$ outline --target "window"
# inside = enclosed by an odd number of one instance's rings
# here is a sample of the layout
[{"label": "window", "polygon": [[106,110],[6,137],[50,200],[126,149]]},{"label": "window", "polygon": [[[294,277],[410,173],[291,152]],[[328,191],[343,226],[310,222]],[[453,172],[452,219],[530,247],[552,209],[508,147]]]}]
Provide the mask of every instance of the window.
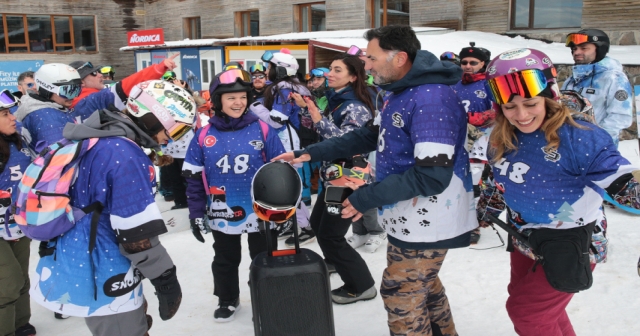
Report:
[{"label": "window", "polygon": [[373,28],[390,25],[410,25],[409,6],[410,0],[370,0],[370,4],[372,16],[371,24]]},{"label": "window", "polygon": [[326,30],[326,7],[324,2],[319,2],[317,3],[313,3],[303,4],[297,5],[298,9],[298,32],[322,31]]},{"label": "window", "polygon": [[581,27],[583,0],[512,0],[511,29],[535,29],[558,28],[566,28]]},{"label": "window", "polygon": [[194,39],[201,39],[201,30],[200,17],[192,17],[190,18],[185,18],[183,21],[183,38]]},{"label": "window", "polygon": [[236,30],[239,36],[239,37],[250,36],[259,36],[259,11],[254,11],[236,12]]},{"label": "window", "polygon": [[43,15],[0,14],[2,21],[0,25],[0,53],[28,53],[51,52],[67,53],[72,52],[96,52],[95,16]]}]

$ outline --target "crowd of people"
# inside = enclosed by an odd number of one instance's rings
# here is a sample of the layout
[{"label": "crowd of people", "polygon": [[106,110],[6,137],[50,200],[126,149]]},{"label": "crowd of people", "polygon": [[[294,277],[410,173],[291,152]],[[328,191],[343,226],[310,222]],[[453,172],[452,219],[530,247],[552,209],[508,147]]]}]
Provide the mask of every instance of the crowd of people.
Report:
[{"label": "crowd of people", "polygon": [[[510,278],[506,308],[517,335],[575,335],[566,308],[575,293],[590,288],[595,264],[606,261],[608,239],[603,205],[640,210],[640,171],[616,150],[620,131],[632,124],[632,90],[619,62],[607,56],[610,41],[604,32],[592,28],[569,34],[566,41],[576,65],[560,91],[556,69],[548,55],[539,50],[524,48],[506,51],[492,58],[490,51],[472,42],[457,53],[447,51],[438,57],[424,49],[409,26],[387,26],[366,31],[367,51],[354,46],[302,77],[298,62],[287,49],[265,52],[261,61],[244,70],[242,63],[230,62],[213,78],[207,92],[195,92],[173,72],[177,54],[118,81],[113,68],[80,61],[69,64],[52,63],[18,77],[18,92],[0,91],[0,198],[2,217],[0,248],[0,335],[36,335],[36,328],[30,324],[30,296],[60,318],[83,317],[92,335],[146,335],[153,324],[141,286],[142,278],[150,279],[159,303],[159,316],[166,321],[177,313],[183,296],[174,262],[157,237],[167,231],[155,199],[156,190],[177,209],[187,209],[192,235],[203,244],[208,233],[213,234],[213,285],[217,303],[212,315],[216,322],[232,322],[240,306],[241,236],[246,233],[251,259],[283,239],[288,247],[317,240],[329,271],[337,273],[344,284],[329,293],[334,304],[347,304],[382,296],[391,335],[457,335],[452,312],[439,272],[449,249],[478,244],[481,227],[499,225],[509,232]],[[251,178],[269,161],[286,161],[296,168],[303,186],[299,201],[290,208],[268,211],[296,211],[295,220],[267,223],[272,241],[266,241],[257,212],[266,210],[253,200]],[[28,201],[43,175],[33,176],[35,169],[52,169],[46,159],[74,145],[81,149],[71,162],[76,172],[71,183],[59,174],[55,193],[36,191],[36,207]],[[31,226],[52,224],[51,213],[75,220],[70,228],[40,244],[36,278],[28,279]],[[386,242],[387,265],[378,286],[360,252],[374,252]],[[63,195],[69,204],[62,207],[51,198]],[[506,209],[506,222],[498,219]]]}]

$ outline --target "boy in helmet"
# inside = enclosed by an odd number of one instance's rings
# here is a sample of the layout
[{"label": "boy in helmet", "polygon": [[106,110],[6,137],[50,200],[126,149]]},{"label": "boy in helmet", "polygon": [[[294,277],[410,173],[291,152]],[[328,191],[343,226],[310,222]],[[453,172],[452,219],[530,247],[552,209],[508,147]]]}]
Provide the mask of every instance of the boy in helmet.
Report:
[{"label": "boy in helmet", "polygon": [[[196,110],[196,104],[186,90],[169,83],[156,80],[140,83],[132,89],[124,112],[111,108],[96,111],[82,124],[68,123],[63,132],[65,139],[95,141],[92,148],[79,160],[77,177],[69,192],[72,207],[82,208],[96,204],[98,219],[96,229],[92,228],[92,215],[84,216],[68,231],[49,243],[36,268],[37,277],[30,292],[35,301],[50,310],[72,316],[83,317],[92,335],[104,335],[145,336],[151,324],[150,316],[146,315],[146,305],[141,284],[143,278],[147,278],[155,288],[159,303],[159,315],[163,321],[173,317],[180,306],[182,295],[176,272],[176,266],[158,239],[159,235],[168,232],[154,198],[156,184],[154,165],[164,165],[171,162],[171,158],[163,155],[159,147],[170,139],[177,140],[190,130]],[[146,155],[141,147],[152,148],[155,163]]]},{"label": "boy in helmet", "polygon": [[571,90],[576,91],[590,101],[593,106],[596,123],[611,135],[616,145],[618,144],[620,131],[632,124],[633,97],[630,83],[619,61],[607,56],[610,44],[609,38],[603,31],[596,29],[585,29],[578,32],[567,35],[566,46],[571,48],[571,52],[575,63],[572,75],[563,83],[562,90]]}]

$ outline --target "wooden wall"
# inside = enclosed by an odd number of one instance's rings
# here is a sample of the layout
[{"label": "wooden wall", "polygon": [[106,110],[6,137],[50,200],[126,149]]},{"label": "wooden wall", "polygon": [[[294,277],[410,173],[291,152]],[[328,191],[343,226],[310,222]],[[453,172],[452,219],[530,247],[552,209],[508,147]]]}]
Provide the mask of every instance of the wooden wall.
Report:
[{"label": "wooden wall", "polygon": [[462,4],[460,0],[411,0],[410,5],[410,18],[412,26],[435,27],[449,28],[457,30],[462,30],[462,23],[461,16],[462,10],[461,6]]},{"label": "wooden wall", "polygon": [[110,65],[115,67],[116,80],[134,72],[134,65],[133,54],[120,52],[119,48],[127,45],[127,31],[145,29],[145,17],[137,15],[136,11],[144,10],[144,2],[133,0],[60,0],[54,1],[44,0],[19,1],[15,0],[0,0],[0,13],[7,14],[33,14],[50,15],[54,14],[73,15],[96,15],[96,36],[98,53],[32,53],[28,54],[22,53],[0,53],[0,61],[20,60],[29,59],[35,60],[42,59],[47,63],[63,63],[68,64],[74,61],[89,61],[97,65]]}]

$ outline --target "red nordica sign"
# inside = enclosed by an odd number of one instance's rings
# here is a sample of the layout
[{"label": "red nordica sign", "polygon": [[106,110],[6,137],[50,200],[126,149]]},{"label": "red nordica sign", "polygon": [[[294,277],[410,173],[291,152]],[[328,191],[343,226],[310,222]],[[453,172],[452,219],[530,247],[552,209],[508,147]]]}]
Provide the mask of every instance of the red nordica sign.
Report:
[{"label": "red nordica sign", "polygon": [[128,46],[156,45],[160,44],[164,44],[164,34],[162,28],[158,28],[154,29],[136,31],[132,31],[127,33],[128,37]]}]

